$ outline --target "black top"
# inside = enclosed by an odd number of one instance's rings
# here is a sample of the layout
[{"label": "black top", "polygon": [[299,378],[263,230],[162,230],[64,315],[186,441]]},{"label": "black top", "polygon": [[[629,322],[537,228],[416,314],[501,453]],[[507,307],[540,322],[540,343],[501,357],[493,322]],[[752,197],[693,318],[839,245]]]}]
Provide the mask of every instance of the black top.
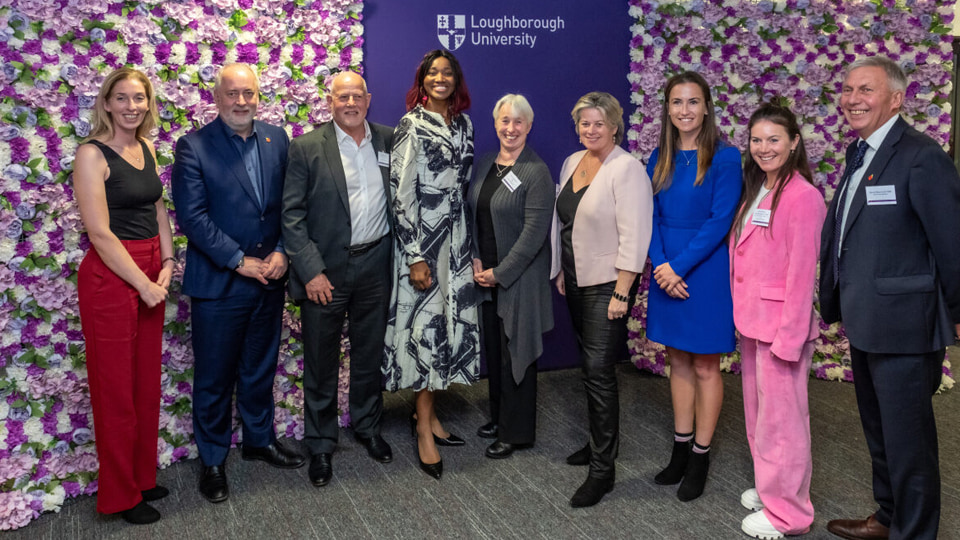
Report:
[{"label": "black top", "polygon": [[109,215],[110,230],[121,240],[142,240],[157,236],[159,232],[155,202],[162,196],[162,183],[156,171],[156,164],[146,144],[140,140],[145,163],[143,170],[134,167],[106,144],[93,140],[92,142],[100,149],[110,169],[110,175],[105,184],[105,192]]},{"label": "black top", "polygon": [[572,177],[558,195],[556,206],[556,211],[561,224],[560,234],[561,238],[561,263],[565,278],[574,285],[576,284],[575,262],[572,243],[572,234],[575,216],[581,200],[589,185],[585,186],[578,192],[573,192],[573,181]]},{"label": "black top", "polygon": [[481,186],[476,205],[476,213],[478,237],[477,242],[481,260],[484,269],[496,267],[499,263],[494,227],[490,207],[491,199],[501,183],[501,178],[513,167],[510,166],[498,172],[495,164],[490,169]]}]

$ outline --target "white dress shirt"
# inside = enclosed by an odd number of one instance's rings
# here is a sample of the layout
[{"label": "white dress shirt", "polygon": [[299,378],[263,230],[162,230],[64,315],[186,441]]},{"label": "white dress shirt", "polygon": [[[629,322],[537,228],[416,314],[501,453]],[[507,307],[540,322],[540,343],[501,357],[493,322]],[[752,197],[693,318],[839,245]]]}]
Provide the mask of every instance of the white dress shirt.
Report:
[{"label": "white dress shirt", "polygon": [[360,146],[334,122],[341,160],[346,180],[351,218],[351,245],[355,246],[377,240],[390,232],[386,214],[387,202],[377,154],[372,144],[372,137],[369,124],[364,122],[365,134]]}]

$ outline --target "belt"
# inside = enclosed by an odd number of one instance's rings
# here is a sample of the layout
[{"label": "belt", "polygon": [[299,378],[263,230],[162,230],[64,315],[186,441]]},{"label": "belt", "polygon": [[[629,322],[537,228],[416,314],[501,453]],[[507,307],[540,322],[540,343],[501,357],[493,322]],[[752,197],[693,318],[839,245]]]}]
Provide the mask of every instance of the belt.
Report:
[{"label": "belt", "polygon": [[376,240],[366,243],[349,246],[344,248],[348,253],[349,257],[357,256],[361,255],[369,251],[375,247],[385,238],[390,235],[384,235]]}]

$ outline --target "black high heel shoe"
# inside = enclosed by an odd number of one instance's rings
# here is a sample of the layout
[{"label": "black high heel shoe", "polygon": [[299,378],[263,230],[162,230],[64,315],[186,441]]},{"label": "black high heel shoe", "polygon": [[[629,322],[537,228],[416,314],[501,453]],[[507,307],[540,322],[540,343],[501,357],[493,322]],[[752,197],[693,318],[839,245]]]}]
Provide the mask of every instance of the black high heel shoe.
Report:
[{"label": "black high heel shoe", "polygon": [[443,471],[443,465],[442,458],[437,463],[429,464],[425,463],[420,456],[419,439],[415,434],[415,450],[417,454],[419,466],[423,472],[440,481]]},{"label": "black high heel shoe", "polygon": [[[453,447],[465,445],[465,441],[461,438],[452,433],[450,433],[447,438],[441,438],[433,433],[434,441],[436,445],[441,446]],[[413,413],[410,418],[411,435],[415,437],[417,436],[417,422],[416,413]]]}]

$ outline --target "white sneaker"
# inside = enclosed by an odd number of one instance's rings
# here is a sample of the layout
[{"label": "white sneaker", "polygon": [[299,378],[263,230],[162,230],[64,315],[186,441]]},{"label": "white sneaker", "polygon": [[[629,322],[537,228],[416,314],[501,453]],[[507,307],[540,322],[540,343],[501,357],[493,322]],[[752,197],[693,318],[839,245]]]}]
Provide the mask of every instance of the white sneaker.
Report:
[{"label": "white sneaker", "polygon": [[743,532],[752,537],[763,540],[774,540],[784,538],[784,534],[775,529],[761,509],[745,517],[740,525]]},{"label": "white sneaker", "polygon": [[747,509],[753,511],[763,510],[764,506],[759,496],[758,491],[754,488],[750,488],[742,493],[740,501],[742,506]]}]

